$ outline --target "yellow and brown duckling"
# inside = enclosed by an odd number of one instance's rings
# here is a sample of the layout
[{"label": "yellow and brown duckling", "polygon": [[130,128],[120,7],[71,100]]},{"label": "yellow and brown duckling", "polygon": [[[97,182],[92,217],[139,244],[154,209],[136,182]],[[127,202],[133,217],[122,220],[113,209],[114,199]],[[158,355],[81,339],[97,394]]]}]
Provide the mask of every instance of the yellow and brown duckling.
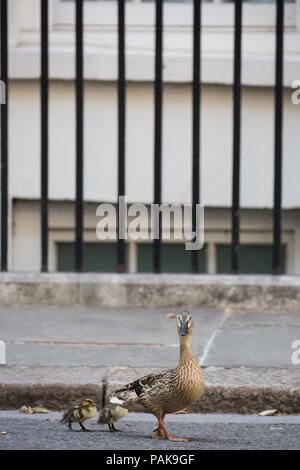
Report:
[{"label": "yellow and brown duckling", "polygon": [[102,408],[102,411],[99,417],[98,424],[104,425],[107,424],[111,432],[117,431],[117,430],[114,425],[115,422],[121,419],[127,415],[128,411],[127,409],[119,405],[117,402],[116,398],[111,400],[116,401],[116,403],[112,402]]},{"label": "yellow and brown duckling", "polygon": [[83,398],[80,403],[72,406],[69,410],[65,412],[61,421],[62,424],[68,424],[69,429],[72,430],[72,423],[78,422],[84,432],[88,430],[83,426],[83,422],[87,419],[89,419],[95,416],[97,412],[97,406],[93,399],[89,398]]},{"label": "yellow and brown duckling", "polygon": [[177,328],[180,341],[180,355],[177,367],[158,373],[152,373],[126,385],[121,388],[114,391],[111,395],[118,398],[123,405],[129,410],[149,412],[156,416],[158,423],[154,437],[160,437],[174,441],[183,441],[188,439],[175,437],[170,434],[165,425],[164,420],[166,414],[173,413],[190,407],[200,399],[204,391],[204,378],[202,370],[197,360],[193,355],[191,351],[190,345],[192,333],[194,326],[191,316],[189,312],[182,312],[177,318]]}]

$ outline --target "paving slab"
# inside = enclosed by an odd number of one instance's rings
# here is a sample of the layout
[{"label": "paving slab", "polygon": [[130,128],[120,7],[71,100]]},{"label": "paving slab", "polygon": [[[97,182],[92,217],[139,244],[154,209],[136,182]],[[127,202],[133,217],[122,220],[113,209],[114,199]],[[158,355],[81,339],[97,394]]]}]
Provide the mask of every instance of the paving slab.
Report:
[{"label": "paving slab", "polygon": [[[166,317],[166,313],[174,309],[102,309],[90,307],[47,307],[43,306],[5,307],[1,306],[0,311],[1,339],[7,343],[7,364],[33,365],[70,366],[82,365],[93,366],[150,366],[171,367],[177,365],[179,352],[179,343],[175,319]],[[222,311],[194,309],[193,314],[195,328],[193,339],[193,346],[196,357],[200,357],[202,350],[224,314]]]},{"label": "paving slab", "polygon": [[261,314],[246,312],[231,315],[216,331],[204,363],[206,365],[234,367],[244,366],[261,367],[288,367],[295,368],[299,371],[300,365],[293,364],[292,359],[293,352],[292,345],[295,340],[300,340],[300,316],[299,312],[283,314]]},{"label": "paving slab", "polygon": [[[160,309],[122,308],[70,307],[38,306],[10,307],[0,306],[0,336],[3,341],[47,341],[85,343],[113,343],[178,344],[178,338],[175,319],[166,318],[166,313],[175,311],[172,307]],[[193,344],[202,346],[218,323],[224,312],[220,310],[194,309],[192,313],[196,327],[193,337]],[[175,310],[176,315],[181,310]]]},{"label": "paving slab", "polygon": [[[7,344],[7,364],[57,366],[132,366],[139,367],[143,366],[170,367],[176,367],[179,359],[179,347],[155,346],[148,345],[146,346],[125,345],[119,346],[98,346],[92,347],[88,346],[63,346],[55,344],[51,346],[45,345],[13,344]],[[193,348],[196,357],[200,357],[201,349]]]},{"label": "paving slab", "polygon": [[[108,384],[112,387],[122,385],[148,374],[157,372],[164,369],[157,367],[110,367],[88,366],[27,366],[13,365],[11,366],[0,366],[0,383],[9,385],[18,384],[43,384],[41,385],[58,383],[69,385],[91,384],[100,385],[106,376],[108,379]],[[260,388],[287,389],[291,391],[300,391],[300,377],[299,370],[295,368],[270,368],[238,367],[234,368],[209,366],[203,369],[205,378],[205,383],[207,387],[222,387],[230,389],[237,388]]]}]

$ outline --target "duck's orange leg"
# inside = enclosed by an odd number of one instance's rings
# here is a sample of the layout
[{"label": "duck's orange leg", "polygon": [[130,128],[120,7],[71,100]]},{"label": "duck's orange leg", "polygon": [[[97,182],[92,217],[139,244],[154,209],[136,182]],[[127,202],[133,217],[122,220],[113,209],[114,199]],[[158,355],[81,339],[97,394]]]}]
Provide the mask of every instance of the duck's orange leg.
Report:
[{"label": "duck's orange leg", "polygon": [[152,437],[154,438],[158,438],[160,437],[164,438],[165,437],[159,421],[158,419],[158,427],[154,429],[155,433]]},{"label": "duck's orange leg", "polygon": [[164,432],[165,436],[164,435],[165,439],[167,439],[173,441],[187,441],[189,440],[185,438],[175,437],[170,434],[166,428],[165,424],[164,423],[164,419],[165,415],[164,415],[157,421],[159,421],[159,425],[160,429]]}]

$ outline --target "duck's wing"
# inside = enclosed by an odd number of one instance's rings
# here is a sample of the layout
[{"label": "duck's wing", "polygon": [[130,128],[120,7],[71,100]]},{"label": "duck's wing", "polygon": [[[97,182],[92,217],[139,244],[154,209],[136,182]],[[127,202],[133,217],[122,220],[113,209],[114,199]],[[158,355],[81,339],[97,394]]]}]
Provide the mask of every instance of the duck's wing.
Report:
[{"label": "duck's wing", "polygon": [[109,406],[106,406],[106,407],[102,409],[102,412],[98,422],[100,424],[110,424],[112,423],[113,415],[112,411]]},{"label": "duck's wing", "polygon": [[72,407],[63,414],[63,417],[61,421],[63,424],[67,423],[73,418],[79,418],[83,417],[80,405],[73,405]]},{"label": "duck's wing", "polygon": [[146,412],[148,411],[153,412],[149,409],[148,402],[149,397],[153,394],[157,394],[160,389],[164,388],[171,378],[173,369],[169,369],[158,373],[153,373],[142,377],[132,382],[125,385],[121,388],[114,390],[110,396],[113,403],[114,399],[116,403],[118,403],[131,411],[141,411]]},{"label": "duck's wing", "polygon": [[130,391],[134,391],[137,396],[141,395],[145,390],[157,385],[161,381],[165,380],[171,371],[171,369],[157,373],[149,374],[136,380],[132,382],[127,384],[123,387],[114,391],[112,395],[116,395],[121,392]]}]

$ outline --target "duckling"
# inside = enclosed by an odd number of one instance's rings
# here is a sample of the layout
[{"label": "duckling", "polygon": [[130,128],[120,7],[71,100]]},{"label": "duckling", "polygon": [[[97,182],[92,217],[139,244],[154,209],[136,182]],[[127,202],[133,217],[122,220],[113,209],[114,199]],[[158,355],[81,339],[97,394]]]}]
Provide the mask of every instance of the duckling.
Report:
[{"label": "duckling", "polygon": [[77,422],[79,423],[83,431],[89,431],[81,424],[87,419],[89,419],[95,416],[97,412],[97,406],[95,402],[90,398],[83,398],[80,403],[72,406],[69,410],[64,413],[61,422],[63,424],[69,423],[68,424],[69,429],[72,430],[72,423]]},{"label": "duckling", "polygon": [[204,378],[202,370],[197,360],[193,355],[190,348],[191,337],[194,326],[190,312],[182,312],[177,318],[177,326],[180,342],[180,355],[179,362],[176,368],[166,370],[159,373],[150,374],[126,385],[120,389],[114,391],[112,395],[116,396],[120,401],[128,410],[132,409],[151,413],[155,415],[158,421],[158,426],[153,437],[160,437],[174,441],[185,441],[189,439],[173,437],[166,428],[164,421],[165,415],[171,413],[188,408],[198,401],[204,393]]},{"label": "duckling", "polygon": [[126,416],[129,410],[121,406],[117,403],[110,403],[110,404],[103,407],[102,410],[101,414],[99,417],[98,424],[102,425],[107,424],[111,432],[116,431],[118,431],[117,430],[114,425],[114,421],[115,422],[122,418]]}]

